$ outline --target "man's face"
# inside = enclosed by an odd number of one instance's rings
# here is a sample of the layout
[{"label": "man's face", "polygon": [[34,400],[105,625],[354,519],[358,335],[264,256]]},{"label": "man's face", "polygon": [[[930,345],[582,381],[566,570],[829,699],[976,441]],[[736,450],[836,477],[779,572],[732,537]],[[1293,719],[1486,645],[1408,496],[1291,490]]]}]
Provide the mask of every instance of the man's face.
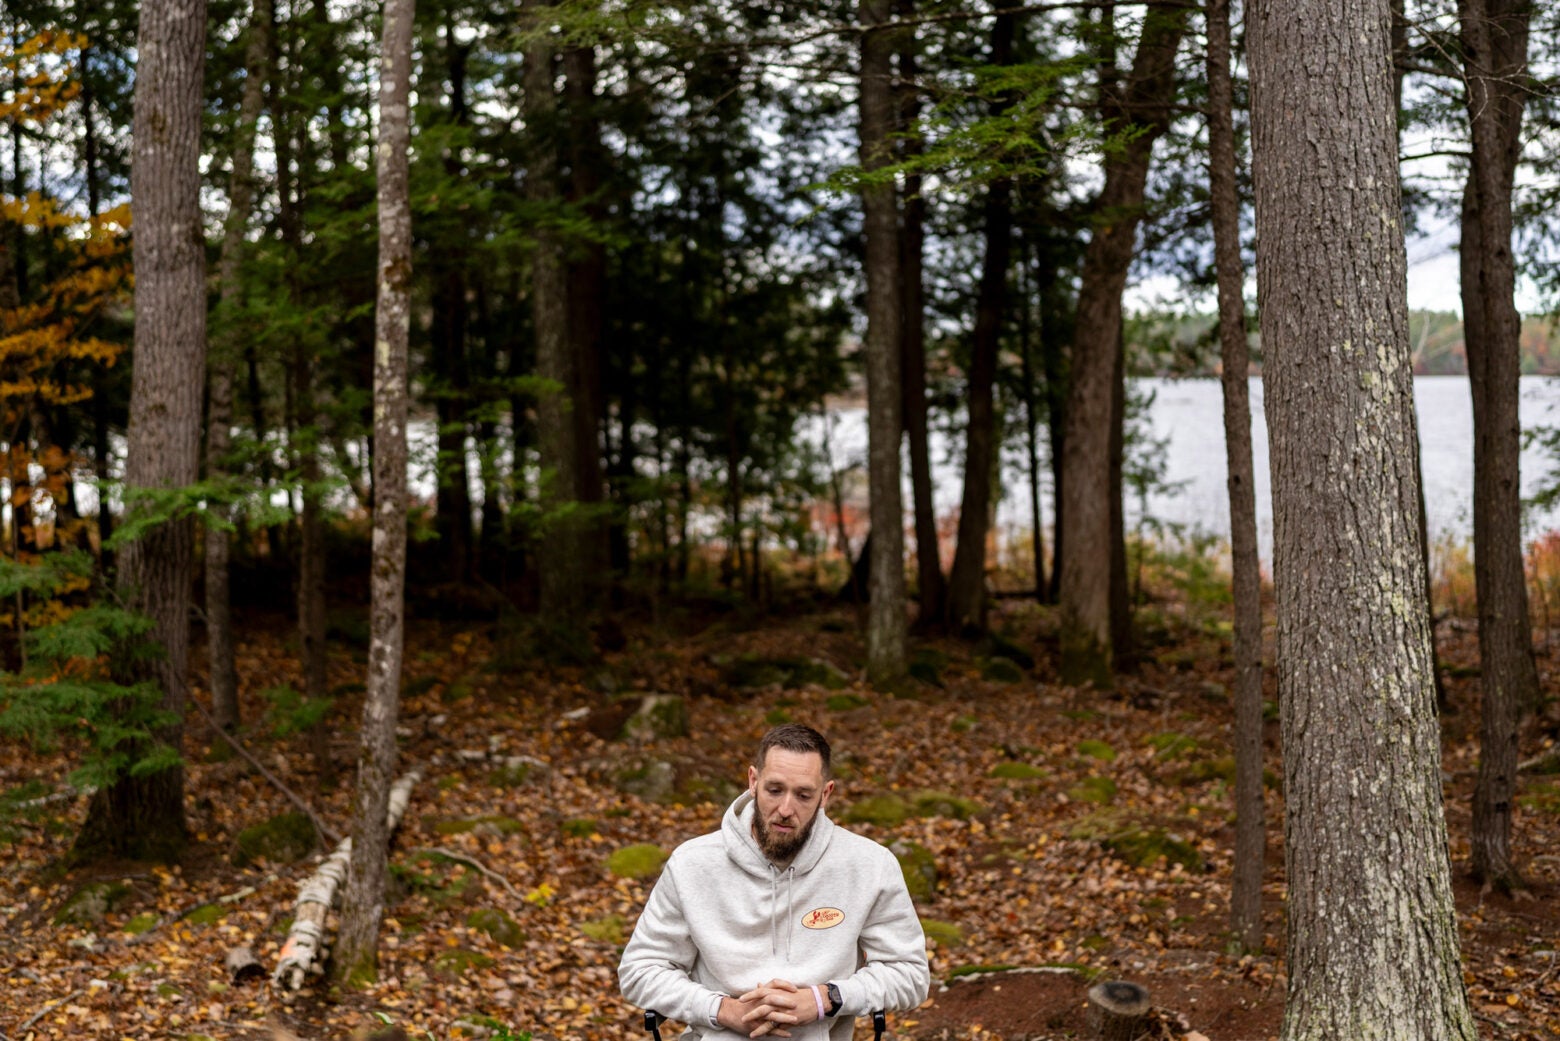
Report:
[{"label": "man's face", "polygon": [[756,796],[753,830],[762,852],[772,861],[781,864],[788,863],[806,842],[820,809],[825,807],[834,787],[834,781],[823,782],[822,758],[815,752],[801,753],[773,747],[767,754],[762,768],[749,767],[749,786]]}]

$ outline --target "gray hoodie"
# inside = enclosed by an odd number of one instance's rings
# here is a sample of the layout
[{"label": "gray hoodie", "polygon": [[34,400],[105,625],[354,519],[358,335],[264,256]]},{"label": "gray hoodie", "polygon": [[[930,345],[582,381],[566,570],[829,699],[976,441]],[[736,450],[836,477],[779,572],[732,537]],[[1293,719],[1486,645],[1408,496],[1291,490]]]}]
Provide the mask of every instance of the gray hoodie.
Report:
[{"label": "gray hoodie", "polygon": [[710,1025],[710,1014],[718,995],[737,996],[777,977],[801,986],[834,982],[843,1002],[836,1018],[789,1029],[795,1040],[850,1041],[854,1019],[875,1009],[908,1010],[921,1004],[930,984],[924,936],[896,858],[878,843],[833,825],[821,808],[808,840],[788,867],[778,869],[764,856],[752,834],[753,794],[747,791],[728,808],[719,831],[682,843],[668,860],[627,945],[618,970],[622,993],[630,1003],[691,1025],[684,1038],[731,1039],[747,1036]]}]

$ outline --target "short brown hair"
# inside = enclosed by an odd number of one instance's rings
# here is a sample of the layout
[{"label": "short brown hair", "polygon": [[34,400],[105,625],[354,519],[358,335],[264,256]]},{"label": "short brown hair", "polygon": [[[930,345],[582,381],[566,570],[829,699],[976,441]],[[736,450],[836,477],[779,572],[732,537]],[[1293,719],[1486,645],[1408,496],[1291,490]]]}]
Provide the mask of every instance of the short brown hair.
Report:
[{"label": "short brown hair", "polygon": [[761,740],[755,764],[761,769],[764,765],[769,749],[776,748],[803,754],[816,753],[821,757],[823,776],[829,777],[831,761],[831,751],[829,743],[820,732],[804,724],[788,723],[770,729]]}]

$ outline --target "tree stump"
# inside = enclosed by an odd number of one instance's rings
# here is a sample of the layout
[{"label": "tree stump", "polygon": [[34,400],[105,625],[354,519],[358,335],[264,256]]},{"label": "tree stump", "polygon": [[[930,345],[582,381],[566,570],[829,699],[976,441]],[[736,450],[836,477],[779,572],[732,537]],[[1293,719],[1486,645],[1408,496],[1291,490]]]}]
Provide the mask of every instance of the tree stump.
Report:
[{"label": "tree stump", "polygon": [[1151,1006],[1147,990],[1139,985],[1123,981],[1111,981],[1097,984],[1088,991],[1089,1017],[1097,1037],[1103,1041],[1133,1041],[1150,1029],[1149,1014]]}]

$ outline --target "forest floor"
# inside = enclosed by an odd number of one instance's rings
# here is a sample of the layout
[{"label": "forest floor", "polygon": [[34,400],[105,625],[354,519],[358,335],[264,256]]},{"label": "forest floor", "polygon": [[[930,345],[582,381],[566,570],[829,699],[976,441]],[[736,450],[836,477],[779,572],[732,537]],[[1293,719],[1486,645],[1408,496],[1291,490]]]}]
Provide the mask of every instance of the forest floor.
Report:
[{"label": "forest floor", "polygon": [[[249,945],[268,971],[275,966],[299,884],[319,858],[261,860],[238,867],[239,832],[293,807],[243,759],[206,757],[210,737],[191,722],[187,809],[194,840],[182,865],[61,868],[85,802],[51,802],[9,822],[0,838],[0,1036],[6,1038],[361,1039],[392,1024],[419,1041],[471,1038],[638,1038],[639,1015],[617,996],[614,966],[653,879],[614,875],[607,862],[620,849],[649,842],[664,850],[715,827],[765,727],[785,719],[814,723],[833,741],[840,786],[829,812],[874,839],[918,843],[932,854],[937,886],[921,901],[935,983],[924,1007],[890,1017],[898,1038],[1011,1040],[1089,1036],[1082,995],[1094,978],[1123,978],[1146,986],[1157,1011],[1156,1037],[1276,1038],[1285,994],[1281,798],[1270,790],[1264,954],[1226,954],[1231,852],[1227,622],[1198,618],[1173,601],[1154,605],[1141,667],[1111,694],[1061,687],[1054,681],[1054,617],[1047,609],[1006,601],[999,629],[1037,660],[1004,683],[990,656],[1023,651],[939,639],[917,643],[922,681],[896,698],[865,686],[855,610],[835,607],[765,618],[734,612],[679,626],[624,626],[598,666],[545,668],[493,624],[412,622],[406,655],[402,758],[424,772],[396,838],[378,984],[346,993],[316,979],[294,994],[262,978],[234,983],[223,966],[229,948]],[[1476,644],[1470,626],[1453,620],[1440,628],[1454,714],[1445,718],[1443,767],[1466,981],[1485,1038],[1560,1038],[1560,777],[1524,776],[1514,841],[1535,898],[1515,901],[1467,882],[1469,809],[1477,752]],[[304,736],[253,723],[245,736],[259,760],[345,830],[365,653],[360,638],[335,641],[331,669],[341,703],[327,722],[334,779],[322,782]],[[284,620],[252,620],[240,637],[247,720],[260,721],[271,704],[260,691],[300,681]],[[690,736],[646,741],[618,739],[629,691],[680,694],[687,702]],[[68,747],[49,754],[14,745],[4,748],[0,789],[68,773]],[[1560,667],[1549,640],[1541,640],[1540,671],[1552,696]],[[1267,724],[1268,769],[1279,774],[1277,722]],[[100,905],[83,909],[71,896],[97,883]]]}]

